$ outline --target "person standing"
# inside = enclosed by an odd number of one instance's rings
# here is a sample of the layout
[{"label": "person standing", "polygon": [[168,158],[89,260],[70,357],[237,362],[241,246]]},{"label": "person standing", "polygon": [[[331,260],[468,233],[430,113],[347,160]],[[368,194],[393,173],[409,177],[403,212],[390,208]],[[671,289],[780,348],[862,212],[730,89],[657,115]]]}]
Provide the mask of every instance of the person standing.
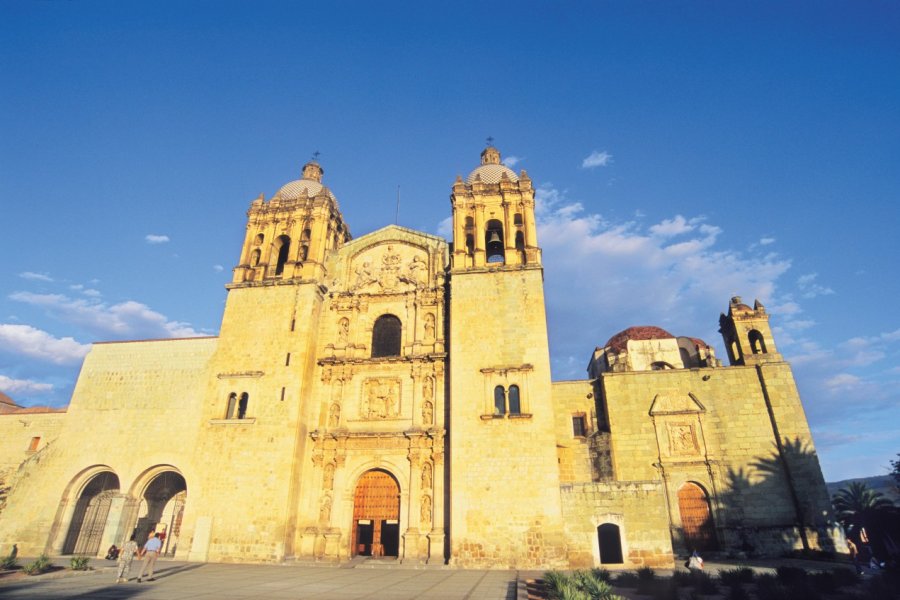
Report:
[{"label": "person standing", "polygon": [[134,556],[138,551],[139,547],[135,539],[135,534],[132,534],[129,540],[119,552],[118,561],[118,567],[116,583],[127,582],[131,566]]},{"label": "person standing", "polygon": [[141,571],[137,579],[137,583],[141,583],[143,577],[145,572],[149,566],[149,576],[148,581],[154,581],[154,565],[159,555],[162,544],[159,533],[155,533],[153,537],[148,540],[145,544],[143,550],[144,559]]},{"label": "person standing", "polygon": [[859,554],[857,546],[853,542],[849,537],[846,540],[846,544],[849,552],[852,563],[858,575],[861,575],[863,572],[859,562]]}]

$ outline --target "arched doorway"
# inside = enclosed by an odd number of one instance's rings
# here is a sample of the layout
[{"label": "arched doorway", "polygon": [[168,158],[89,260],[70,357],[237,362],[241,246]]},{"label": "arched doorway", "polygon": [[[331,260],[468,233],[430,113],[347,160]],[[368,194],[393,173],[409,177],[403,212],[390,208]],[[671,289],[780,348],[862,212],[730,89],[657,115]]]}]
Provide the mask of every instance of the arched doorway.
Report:
[{"label": "arched doorway", "polygon": [[399,556],[399,546],[400,487],[397,481],[391,474],[382,470],[372,470],[365,473],[358,481],[355,491],[352,530],[352,554],[370,556]]},{"label": "arched doorway", "polygon": [[601,564],[619,564],[623,563],[623,557],[620,530],[617,525],[609,523],[605,523],[597,527],[600,553],[600,560]]},{"label": "arched doorway", "polygon": [[163,542],[161,555],[174,556],[177,549],[187,493],[185,478],[179,473],[172,470],[164,470],[153,477],[143,491],[138,512],[138,517],[134,530],[138,543],[142,545],[152,532],[158,532]]},{"label": "arched doorway", "polygon": [[707,493],[703,488],[692,482],[687,482],[678,490],[678,500],[684,538],[684,542],[688,549],[705,550],[715,549],[716,545],[714,526]]},{"label": "arched doorway", "polygon": [[104,471],[93,476],[84,487],[79,495],[63,547],[63,554],[74,554],[92,556],[97,555],[109,513],[112,499],[119,494],[119,480],[116,474],[109,471]]}]

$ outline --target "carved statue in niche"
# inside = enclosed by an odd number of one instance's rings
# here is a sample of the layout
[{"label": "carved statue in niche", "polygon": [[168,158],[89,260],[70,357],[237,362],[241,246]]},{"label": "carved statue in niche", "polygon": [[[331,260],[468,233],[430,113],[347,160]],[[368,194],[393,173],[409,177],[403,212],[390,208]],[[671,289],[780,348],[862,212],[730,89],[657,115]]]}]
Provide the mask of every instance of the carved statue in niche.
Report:
[{"label": "carved statue in niche", "polygon": [[698,450],[695,436],[692,425],[688,424],[671,424],[669,427],[669,433],[670,449],[672,454],[689,455],[697,454]]},{"label": "carved statue in niche", "polygon": [[320,522],[326,524],[330,521],[332,503],[330,495],[326,494],[323,497],[320,508]]},{"label": "carved statue in niche", "polygon": [[349,325],[350,327],[349,319],[343,318],[339,321],[338,334],[339,340],[341,344],[345,344],[348,342],[349,334]]},{"label": "carved statue in niche", "polygon": [[327,491],[332,489],[333,485],[334,477],[334,473],[335,469],[334,464],[330,463],[324,468],[323,481],[323,489]]},{"label": "carved statue in niche", "polygon": [[425,494],[422,498],[422,503],[420,515],[420,520],[422,525],[427,525],[431,523],[432,518],[431,497]]},{"label": "carved statue in niche", "polygon": [[425,464],[422,469],[421,481],[422,489],[427,490],[431,489],[432,485],[432,473],[430,464]]},{"label": "carved statue in niche", "polygon": [[426,401],[423,405],[422,412],[422,418],[423,424],[428,425],[433,424],[433,405],[430,401]]},{"label": "carved statue in niche", "polygon": [[367,419],[382,419],[397,416],[399,412],[399,403],[400,381],[396,379],[370,379],[365,382],[366,387],[361,404],[361,417]]},{"label": "carved statue in niche", "polygon": [[433,381],[431,377],[426,377],[423,382],[423,398],[430,401],[433,397]]},{"label": "carved statue in niche", "polygon": [[341,410],[339,404],[332,404],[330,408],[329,413],[328,426],[332,428],[338,427],[340,422],[340,412]]},{"label": "carved statue in niche", "polygon": [[425,332],[425,339],[430,341],[435,339],[435,317],[430,313],[428,313],[425,318],[424,330]]}]

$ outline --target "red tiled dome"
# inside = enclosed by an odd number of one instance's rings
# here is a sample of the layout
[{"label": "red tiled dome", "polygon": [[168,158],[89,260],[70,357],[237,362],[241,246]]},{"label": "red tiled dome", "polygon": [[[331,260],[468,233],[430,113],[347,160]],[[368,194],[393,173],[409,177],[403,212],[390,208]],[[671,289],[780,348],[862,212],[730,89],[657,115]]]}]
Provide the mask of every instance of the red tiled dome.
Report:
[{"label": "red tiled dome", "polygon": [[634,326],[624,330],[611,337],[605,345],[618,353],[625,349],[628,340],[672,339],[676,338],[672,334],[661,328],[654,326]]}]

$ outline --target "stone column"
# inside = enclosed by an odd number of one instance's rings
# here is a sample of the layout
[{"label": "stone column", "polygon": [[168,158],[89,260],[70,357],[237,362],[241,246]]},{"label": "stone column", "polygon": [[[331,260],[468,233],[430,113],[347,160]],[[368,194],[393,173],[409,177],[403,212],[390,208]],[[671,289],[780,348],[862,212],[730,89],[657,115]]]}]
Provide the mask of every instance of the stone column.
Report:
[{"label": "stone column", "polygon": [[444,564],[444,558],[444,479],[444,467],[443,438],[440,439],[441,449],[434,452],[432,475],[433,487],[432,491],[433,505],[432,527],[427,536],[428,542],[427,564]]},{"label": "stone column", "polygon": [[[420,561],[419,542],[421,534],[419,527],[419,499],[421,495],[421,456],[418,449],[410,448],[408,456],[410,467],[409,487],[407,507],[408,519],[408,528],[404,534],[404,548],[403,559]],[[410,442],[412,444],[417,443],[417,439],[413,438]]]}]

